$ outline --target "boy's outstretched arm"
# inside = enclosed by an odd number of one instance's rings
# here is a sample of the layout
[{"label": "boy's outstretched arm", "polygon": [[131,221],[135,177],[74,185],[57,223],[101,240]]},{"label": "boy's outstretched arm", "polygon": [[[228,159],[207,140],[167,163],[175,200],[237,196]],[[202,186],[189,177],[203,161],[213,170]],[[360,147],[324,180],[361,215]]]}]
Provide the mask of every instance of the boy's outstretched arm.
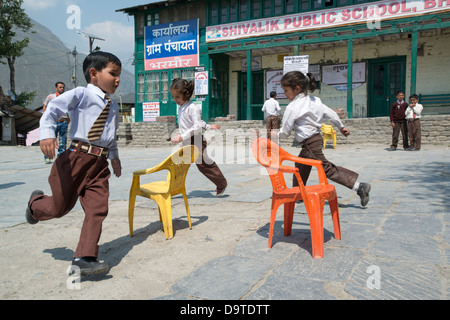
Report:
[{"label": "boy's outstretched arm", "polygon": [[55,149],[58,149],[58,145],[56,139],[54,138],[48,138],[50,139],[41,140],[39,145],[40,145],[41,150],[47,158],[52,159],[55,157]]}]

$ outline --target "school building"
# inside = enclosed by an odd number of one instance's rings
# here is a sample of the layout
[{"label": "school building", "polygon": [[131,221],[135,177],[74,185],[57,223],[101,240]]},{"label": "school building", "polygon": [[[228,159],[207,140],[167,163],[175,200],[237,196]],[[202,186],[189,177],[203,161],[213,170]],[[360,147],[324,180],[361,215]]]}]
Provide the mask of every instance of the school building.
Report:
[{"label": "school building", "polygon": [[285,70],[307,67],[319,82],[319,89],[314,92],[325,104],[334,109],[344,109],[348,118],[363,118],[387,116],[397,90],[404,90],[407,98],[412,93],[420,94],[425,107],[424,114],[449,113],[450,89],[448,78],[450,74],[450,0],[408,0],[386,1],[340,0],[170,0],[116,10],[135,17],[135,68],[136,86],[134,118],[136,122],[152,121],[158,116],[176,115],[177,107],[171,98],[169,89],[172,79],[179,77],[196,81],[196,92],[194,98],[202,109],[202,116],[205,121],[233,114],[237,120],[263,120],[261,109],[271,90],[277,91],[280,103],[284,108],[289,102],[284,96],[279,81]]}]

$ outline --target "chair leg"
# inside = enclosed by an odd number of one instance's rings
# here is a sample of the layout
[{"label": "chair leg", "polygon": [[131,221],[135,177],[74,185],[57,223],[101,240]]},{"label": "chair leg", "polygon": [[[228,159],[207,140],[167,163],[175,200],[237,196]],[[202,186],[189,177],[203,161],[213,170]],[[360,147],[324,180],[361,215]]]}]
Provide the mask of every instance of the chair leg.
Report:
[{"label": "chair leg", "polygon": [[159,206],[158,207],[159,215],[159,219],[162,224],[163,222],[162,215],[161,214],[161,210]]},{"label": "chair leg", "polygon": [[312,254],[313,258],[322,258],[324,255],[324,241],[323,218],[323,203],[319,200],[317,196],[311,197],[311,202],[312,212],[308,212],[308,215],[310,223],[311,232]]},{"label": "chair leg", "polygon": [[169,239],[172,239],[173,237],[173,227],[172,223],[171,204],[171,195],[169,194],[165,197],[166,215],[166,219],[167,227],[169,234]]},{"label": "chair leg", "polygon": [[334,231],[335,240],[336,239],[341,240],[341,233],[340,226],[339,211],[338,206],[337,195],[333,200],[329,200],[330,209],[332,216]]},{"label": "chair leg", "polygon": [[276,218],[276,214],[279,206],[280,205],[276,200],[272,199],[271,214],[270,223],[269,236],[268,243],[268,247],[271,248],[272,246],[273,231],[274,227],[274,223]]},{"label": "chair leg", "polygon": [[284,236],[288,236],[291,234],[293,221],[293,215],[295,206],[295,202],[289,202],[284,204]]},{"label": "chair leg", "polygon": [[133,222],[135,205],[135,201],[137,194],[132,190],[130,190],[129,203],[128,213],[129,227],[129,232],[131,238],[133,235]]},{"label": "chair leg", "polygon": [[164,232],[165,236],[166,239],[170,239],[173,238],[171,207],[170,194],[168,195],[159,194],[152,199],[156,202],[157,202],[160,214],[160,219],[163,225]]},{"label": "chair leg", "polygon": [[182,193],[186,209],[188,221],[189,227],[192,231],[191,221],[190,214],[190,213],[187,197],[185,189],[184,191],[183,189]]}]

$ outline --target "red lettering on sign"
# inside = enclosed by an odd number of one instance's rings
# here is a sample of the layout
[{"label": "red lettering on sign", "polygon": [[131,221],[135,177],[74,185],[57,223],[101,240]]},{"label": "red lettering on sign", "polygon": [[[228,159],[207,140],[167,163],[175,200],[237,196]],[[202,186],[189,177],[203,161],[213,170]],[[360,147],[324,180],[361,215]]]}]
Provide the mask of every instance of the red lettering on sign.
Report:
[{"label": "red lettering on sign", "polygon": [[288,25],[292,23],[292,19],[291,18],[288,18],[284,19],[284,29],[287,29]]},{"label": "red lettering on sign", "polygon": [[400,4],[397,2],[393,2],[388,5],[388,12],[391,14],[396,14],[400,9]]},{"label": "red lettering on sign", "polygon": [[294,19],[293,23],[294,27],[300,27],[302,24],[302,18],[300,17],[298,17]]},{"label": "red lettering on sign", "polygon": [[433,0],[425,0],[424,4],[424,8],[427,9],[432,8],[436,6],[436,2]]},{"label": "red lettering on sign", "polygon": [[[357,19],[361,18],[361,12],[360,14],[361,8],[355,8],[352,12],[352,17],[353,19]],[[357,13],[358,12],[360,13]]]},{"label": "red lettering on sign", "polygon": [[304,26],[308,26],[311,25],[311,17],[308,15],[307,15],[303,17],[303,24]]},{"label": "red lettering on sign", "polygon": [[[328,13],[326,18],[328,23],[332,23],[335,22],[336,18],[335,15],[337,14],[334,12],[330,12]],[[333,15],[333,17],[330,16]]]},{"label": "red lettering on sign", "polygon": [[401,12],[411,12],[411,8],[407,8],[406,5],[406,1],[402,1],[401,6]]},{"label": "red lettering on sign", "polygon": [[342,20],[345,21],[349,20],[351,18],[350,11],[349,9],[344,9],[342,12]]},{"label": "red lettering on sign", "polygon": [[278,25],[279,19],[277,20],[272,20],[270,23],[270,31],[275,30],[279,30],[279,29]]},{"label": "red lettering on sign", "polygon": [[382,4],[376,7],[376,15],[380,17],[384,15],[386,13],[387,9],[385,4]]}]

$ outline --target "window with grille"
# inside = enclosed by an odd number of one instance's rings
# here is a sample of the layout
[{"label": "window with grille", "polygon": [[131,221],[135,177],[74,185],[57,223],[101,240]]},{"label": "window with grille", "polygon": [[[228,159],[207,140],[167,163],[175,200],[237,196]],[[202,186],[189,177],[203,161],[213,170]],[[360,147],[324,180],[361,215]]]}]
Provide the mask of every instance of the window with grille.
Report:
[{"label": "window with grille", "polygon": [[170,86],[173,79],[177,78],[181,78],[185,79],[189,81],[195,79],[195,73],[194,69],[190,68],[191,69],[179,69],[167,71],[155,71],[139,74],[137,76],[137,103],[156,101],[162,101],[167,102],[170,98]]},{"label": "window with grille", "polygon": [[347,6],[366,2],[377,1],[375,0],[290,0],[212,0],[208,2],[209,21],[210,25],[221,24],[252,19],[257,19],[265,17],[278,16],[295,13],[306,12],[313,10],[320,10],[328,8]]}]

